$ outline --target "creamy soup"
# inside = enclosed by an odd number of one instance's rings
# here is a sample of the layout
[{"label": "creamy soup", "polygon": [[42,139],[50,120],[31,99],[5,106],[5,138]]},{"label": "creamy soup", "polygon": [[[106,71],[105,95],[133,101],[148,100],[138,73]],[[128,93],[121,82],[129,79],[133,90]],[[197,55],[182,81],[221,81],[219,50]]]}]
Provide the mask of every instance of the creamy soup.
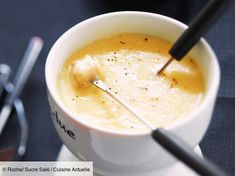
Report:
[{"label": "creamy soup", "polygon": [[167,53],[172,44],[167,41],[153,36],[141,34],[121,33],[91,43],[82,48],[80,48],[71,55],[67,59],[58,75],[58,92],[64,104],[75,114],[89,123],[101,128],[123,131],[142,131],[147,129],[147,127],[118,103],[108,95],[97,88],[89,82],[78,81],[73,71],[76,66],[79,70],[79,61],[89,58],[99,65],[95,70],[101,79],[108,85],[109,89],[131,106],[132,108],[157,127],[166,126],[186,117],[190,112],[195,111],[203,99],[204,89],[203,77],[195,59],[189,56],[185,57],[181,62],[173,61],[168,67],[162,75],[156,75],[157,72],[167,60],[171,56]]}]

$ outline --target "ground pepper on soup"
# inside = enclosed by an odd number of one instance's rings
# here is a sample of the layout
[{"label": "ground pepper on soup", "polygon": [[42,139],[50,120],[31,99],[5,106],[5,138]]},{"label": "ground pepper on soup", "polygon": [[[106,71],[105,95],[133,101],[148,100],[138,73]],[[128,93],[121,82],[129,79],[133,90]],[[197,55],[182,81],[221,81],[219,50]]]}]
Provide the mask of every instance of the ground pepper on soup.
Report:
[{"label": "ground pepper on soup", "polygon": [[98,63],[99,67],[97,67],[101,79],[108,85],[109,89],[124,100],[136,111],[146,118],[157,127],[167,126],[183,118],[187,118],[188,114],[193,111],[199,106],[203,99],[204,89],[204,81],[199,67],[196,62],[196,58],[187,55],[181,62],[174,61],[161,76],[156,75],[157,72],[169,57],[168,51],[172,44],[167,41],[150,35],[129,33],[122,33],[98,40],[78,49],[67,58],[58,75],[57,84],[57,89],[61,99],[68,109],[74,113],[78,118],[98,127],[106,129],[122,131],[144,131],[148,128],[132,115],[118,103],[106,94],[91,84],[84,86],[79,86],[78,80],[73,73],[73,63],[77,62],[77,68],[80,69],[83,59],[88,57]]}]

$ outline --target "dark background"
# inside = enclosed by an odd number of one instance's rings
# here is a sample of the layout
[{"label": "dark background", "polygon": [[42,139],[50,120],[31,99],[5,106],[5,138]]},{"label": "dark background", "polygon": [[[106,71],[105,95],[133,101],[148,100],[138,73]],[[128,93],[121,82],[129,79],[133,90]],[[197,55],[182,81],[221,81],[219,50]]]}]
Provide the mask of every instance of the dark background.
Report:
[{"label": "dark background", "polygon": [[[10,65],[13,71],[12,79],[17,69],[29,40],[31,36],[36,35],[42,37],[45,43],[44,48],[22,93],[21,97],[26,108],[26,112],[30,127],[30,132],[26,155],[22,160],[41,161],[55,160],[62,143],[55,131],[50,118],[46,92],[46,87],[44,75],[44,67],[47,55],[51,47],[58,37],[67,30],[74,25],[85,19],[107,12],[129,10],[147,11],[161,14],[175,18],[187,24],[204,5],[208,1],[202,0],[138,0],[134,1],[126,0],[30,0],[0,0],[0,63],[5,63]],[[214,161],[231,174],[235,174],[235,73],[235,1],[223,16],[211,30],[207,33],[205,37],[214,49],[218,57],[221,66],[222,74],[221,84],[212,122],[203,140],[200,145],[204,155]]]}]

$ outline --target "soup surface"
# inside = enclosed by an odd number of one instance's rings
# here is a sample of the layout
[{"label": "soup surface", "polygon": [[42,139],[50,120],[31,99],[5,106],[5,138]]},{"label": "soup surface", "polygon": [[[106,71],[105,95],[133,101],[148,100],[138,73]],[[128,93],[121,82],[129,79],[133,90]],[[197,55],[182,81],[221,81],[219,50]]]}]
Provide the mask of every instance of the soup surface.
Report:
[{"label": "soup surface", "polygon": [[72,72],[74,61],[83,59],[89,56],[99,63],[101,71],[104,76],[101,78],[116,95],[120,97],[136,111],[157,127],[165,126],[174,123],[179,119],[186,118],[188,114],[196,109],[202,101],[204,92],[204,84],[202,75],[200,70],[194,59],[187,55],[181,62],[173,61],[168,67],[162,75],[156,75],[157,72],[170,56],[168,53],[171,43],[159,38],[152,36],[143,34],[121,33],[91,43],[82,48],[80,48],[76,51],[67,59],[58,75],[57,85],[59,94],[64,104],[75,114],[89,123],[101,128],[122,131],[145,131],[147,127],[118,103],[108,95],[91,84],[85,87],[79,86]]}]

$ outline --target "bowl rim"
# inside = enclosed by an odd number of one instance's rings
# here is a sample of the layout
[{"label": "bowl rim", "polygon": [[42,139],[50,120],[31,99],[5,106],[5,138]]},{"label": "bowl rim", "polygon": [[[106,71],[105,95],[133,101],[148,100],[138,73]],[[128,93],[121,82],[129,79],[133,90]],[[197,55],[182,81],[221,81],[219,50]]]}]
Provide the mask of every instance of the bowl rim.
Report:
[{"label": "bowl rim", "polygon": [[[70,109],[64,105],[62,101],[59,97],[56,92],[52,87],[51,82],[53,82],[51,77],[49,73],[49,69],[51,68],[51,64],[52,56],[56,47],[59,43],[63,41],[66,36],[72,33],[81,26],[96,20],[108,17],[108,18],[116,16],[139,16],[137,15],[147,18],[153,18],[166,21],[186,30],[187,26],[181,22],[169,17],[159,14],[152,13],[148,12],[136,11],[121,11],[117,12],[114,12],[102,14],[85,20],[77,24],[69,29],[59,37],[50,50],[46,60],[45,67],[45,75],[46,83],[48,91],[48,95],[49,93],[57,105],[66,115],[76,126],[83,127],[94,132],[105,134],[125,137],[132,136],[142,136],[150,134],[151,130],[149,130],[138,132],[134,132],[120,131],[108,129],[103,129],[94,125],[89,123],[81,118],[78,118],[78,115],[68,110]],[[211,79],[211,88],[205,95],[202,102],[199,106],[197,111],[188,114],[188,117],[180,119],[175,122],[164,127],[167,130],[172,131],[185,125],[197,117],[199,113],[204,111],[209,105],[216,96],[218,91],[220,80],[220,69],[219,65],[218,60],[214,52],[210,46],[204,38],[201,38],[197,45],[199,44],[208,51],[210,57],[213,62],[210,62],[213,64],[214,74]]]}]

